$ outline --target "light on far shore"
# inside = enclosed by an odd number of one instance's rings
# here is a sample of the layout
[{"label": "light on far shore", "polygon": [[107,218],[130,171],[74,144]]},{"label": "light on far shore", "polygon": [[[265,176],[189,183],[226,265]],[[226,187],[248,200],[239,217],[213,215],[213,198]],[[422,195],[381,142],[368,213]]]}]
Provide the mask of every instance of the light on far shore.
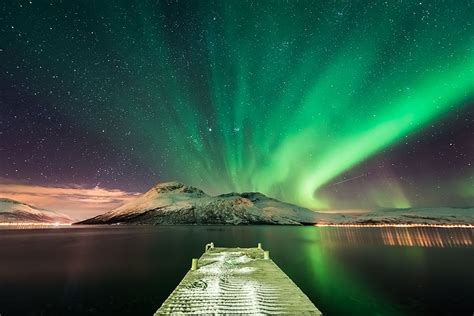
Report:
[{"label": "light on far shore", "polygon": [[44,223],[30,222],[32,223],[26,222],[0,222],[0,226],[46,226],[51,227],[51,226],[55,227],[62,226],[68,226],[73,225],[70,223],[61,223],[57,222],[51,223]]},{"label": "light on far shore", "polygon": [[319,224],[319,223],[314,225],[314,226],[321,227],[426,227],[447,228],[474,228],[474,224]]}]

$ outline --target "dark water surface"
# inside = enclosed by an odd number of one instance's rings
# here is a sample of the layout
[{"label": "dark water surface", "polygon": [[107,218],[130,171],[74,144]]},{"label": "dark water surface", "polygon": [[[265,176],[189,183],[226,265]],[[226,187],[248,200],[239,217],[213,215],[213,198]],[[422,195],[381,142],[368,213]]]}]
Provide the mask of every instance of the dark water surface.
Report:
[{"label": "dark water surface", "polygon": [[466,228],[350,228],[324,227],[232,226],[162,226],[158,227],[80,227],[27,230],[0,230],[0,316],[21,315],[152,315],[180,281],[190,266],[191,258],[201,256],[206,243],[212,241],[218,246],[249,247],[261,242],[272,258],[307,295],[326,316],[337,315],[474,315],[474,263],[473,230]]}]

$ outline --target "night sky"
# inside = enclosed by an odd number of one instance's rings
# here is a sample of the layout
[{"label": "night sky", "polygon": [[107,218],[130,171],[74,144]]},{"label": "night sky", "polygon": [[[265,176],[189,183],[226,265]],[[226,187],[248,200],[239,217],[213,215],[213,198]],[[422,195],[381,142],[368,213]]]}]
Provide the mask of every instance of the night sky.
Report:
[{"label": "night sky", "polygon": [[[409,207],[474,206],[474,0],[425,1],[279,1],[182,1],[72,1],[6,1],[0,3],[0,196],[25,198],[36,196],[40,205],[86,217],[80,203],[89,203],[87,215],[119,204],[160,181],[177,180],[201,188],[212,195],[232,191],[258,191],[279,199],[319,210]],[[40,200],[45,191],[56,200],[49,204]]]}]

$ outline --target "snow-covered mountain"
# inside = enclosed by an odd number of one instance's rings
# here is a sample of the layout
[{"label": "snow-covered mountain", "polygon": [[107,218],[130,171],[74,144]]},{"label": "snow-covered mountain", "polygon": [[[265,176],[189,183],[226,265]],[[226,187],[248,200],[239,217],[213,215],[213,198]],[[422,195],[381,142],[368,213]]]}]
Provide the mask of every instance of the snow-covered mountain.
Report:
[{"label": "snow-covered mountain", "polygon": [[134,200],[114,210],[87,220],[80,222],[80,224],[110,224],[123,223],[146,224],[310,224],[316,222],[319,214],[310,210],[276,200],[259,193],[232,193],[215,196],[210,196],[197,188],[176,182],[168,182],[156,185],[147,192]]},{"label": "snow-covered mountain", "polygon": [[474,207],[464,208],[439,207],[437,208],[416,208],[394,209],[384,209],[359,215],[360,216],[353,216],[349,223],[358,224],[413,224],[436,225],[474,225]]},{"label": "snow-covered mountain", "polygon": [[197,188],[177,182],[167,182],[158,184],[142,195],[118,208],[106,213],[78,223],[79,224],[238,224],[325,224],[329,225],[340,224],[359,224],[363,225],[376,224],[435,224],[452,225],[457,224],[474,225],[474,208],[438,208],[388,209],[356,214],[329,213],[317,212],[291,204],[282,202],[259,193],[231,193],[214,196],[210,196]]},{"label": "snow-covered mountain", "polygon": [[9,199],[0,198],[0,223],[52,223],[69,224],[75,221],[67,215],[34,207],[30,205],[17,201]]}]

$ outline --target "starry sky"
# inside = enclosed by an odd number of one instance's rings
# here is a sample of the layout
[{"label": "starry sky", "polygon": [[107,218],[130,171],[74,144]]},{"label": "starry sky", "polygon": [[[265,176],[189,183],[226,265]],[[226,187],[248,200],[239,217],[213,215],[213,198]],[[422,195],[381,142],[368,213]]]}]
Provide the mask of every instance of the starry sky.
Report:
[{"label": "starry sky", "polygon": [[317,210],[363,209],[404,207],[474,206],[474,4],[473,0],[417,1],[400,0],[386,1],[251,1],[165,0],[139,1],[7,0],[0,5],[0,196],[22,199],[84,217],[98,213],[124,202],[158,182],[174,180],[197,186],[211,194],[235,191],[259,191],[273,197]]}]

